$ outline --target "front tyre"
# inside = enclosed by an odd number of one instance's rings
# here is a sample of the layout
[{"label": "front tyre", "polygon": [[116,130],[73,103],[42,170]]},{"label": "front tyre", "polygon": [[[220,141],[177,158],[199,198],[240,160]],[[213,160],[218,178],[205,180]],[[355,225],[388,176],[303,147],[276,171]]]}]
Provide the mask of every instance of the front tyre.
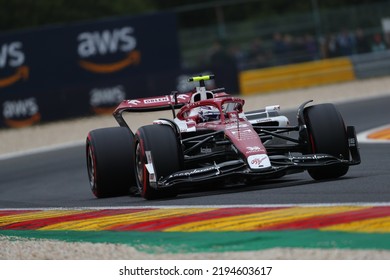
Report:
[{"label": "front tyre", "polygon": [[[347,132],[342,116],[333,104],[321,104],[305,108],[304,114],[309,136],[309,153],[319,153],[328,154],[340,159],[349,160],[349,150]],[[312,168],[308,169],[308,172],[313,179],[318,180],[338,178],[346,174],[349,168],[348,164],[337,164],[335,165]]]},{"label": "front tyre", "polygon": [[112,197],[125,195],[129,193],[130,187],[135,185],[135,180],[133,158],[133,154],[134,138],[128,128],[122,127],[112,127],[93,130],[89,133],[86,142],[86,152],[88,176],[92,192],[98,198]]},{"label": "front tyre", "polygon": [[139,128],[135,137],[135,160],[136,180],[139,191],[142,197],[148,200],[174,196],[176,195],[173,189],[157,189],[157,183],[160,178],[167,176],[180,170],[183,162],[179,142],[174,131],[170,126],[164,125],[150,125]]}]

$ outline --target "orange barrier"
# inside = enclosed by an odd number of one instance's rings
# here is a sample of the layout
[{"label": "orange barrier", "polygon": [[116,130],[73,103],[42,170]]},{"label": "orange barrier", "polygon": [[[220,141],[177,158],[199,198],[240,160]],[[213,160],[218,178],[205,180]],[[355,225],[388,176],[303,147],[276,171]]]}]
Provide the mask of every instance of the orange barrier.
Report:
[{"label": "orange barrier", "polygon": [[249,95],[273,91],[294,89],[320,85],[345,81],[356,80],[353,65],[349,58],[337,58],[335,59],[331,59],[281,66],[273,67],[269,68],[243,71],[239,74],[240,90],[242,95]]}]

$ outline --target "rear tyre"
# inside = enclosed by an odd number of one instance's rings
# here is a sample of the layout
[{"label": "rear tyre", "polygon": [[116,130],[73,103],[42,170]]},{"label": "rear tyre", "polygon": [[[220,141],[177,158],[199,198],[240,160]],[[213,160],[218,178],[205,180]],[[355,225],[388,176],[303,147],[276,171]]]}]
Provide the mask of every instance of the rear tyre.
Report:
[{"label": "rear tyre", "polygon": [[[342,116],[333,104],[321,104],[305,108],[304,114],[309,135],[309,149],[308,153],[322,153],[331,155],[339,158],[349,160],[349,152],[348,139],[345,125]],[[313,179],[318,180],[339,178],[348,172],[349,166],[346,164],[341,164],[339,165],[311,168],[307,171]]]},{"label": "rear tyre", "polygon": [[172,197],[176,195],[175,189],[156,189],[156,182],[161,178],[169,175],[180,170],[183,162],[182,155],[179,143],[175,133],[171,127],[166,125],[150,125],[139,128],[135,137],[135,160],[136,180],[139,191],[142,197],[149,200],[167,197]]},{"label": "rear tyre", "polygon": [[112,197],[125,195],[129,193],[130,187],[135,185],[135,179],[133,157],[134,138],[129,129],[122,127],[107,128],[97,129],[89,132],[86,142],[86,151],[88,175],[92,192],[98,198]]}]

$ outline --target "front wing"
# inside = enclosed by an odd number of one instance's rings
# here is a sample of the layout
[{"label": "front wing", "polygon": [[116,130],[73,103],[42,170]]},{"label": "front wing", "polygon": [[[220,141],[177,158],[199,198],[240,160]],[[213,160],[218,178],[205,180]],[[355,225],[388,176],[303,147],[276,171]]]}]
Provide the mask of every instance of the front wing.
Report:
[{"label": "front wing", "polygon": [[[229,179],[245,181],[244,180],[256,181],[257,180],[277,178],[292,173],[302,172],[311,168],[332,166],[333,165],[357,165],[361,162],[359,149],[354,126],[347,126],[348,144],[350,155],[350,159],[341,159],[328,154],[324,154],[272,155],[268,156],[272,165],[268,168],[252,170],[244,160],[240,159],[232,160],[216,164],[216,163],[197,168],[178,171],[155,182],[151,186],[157,189],[161,189],[173,187],[188,186],[188,185],[208,182],[208,183],[220,180]],[[154,174],[150,174],[155,178]]]},{"label": "front wing", "polygon": [[185,186],[201,183],[212,182],[225,179],[233,179],[235,182],[248,180],[253,181],[265,179],[279,178],[280,176],[304,171],[310,168],[318,167],[322,167],[334,165],[350,165],[357,164],[356,162],[347,160],[342,160],[327,154],[305,154],[307,155],[291,156],[282,156],[280,155],[270,156],[271,166],[267,168],[258,170],[251,170],[243,160],[239,159],[211,165],[198,168],[179,171],[159,180],[155,186],[158,189]]}]

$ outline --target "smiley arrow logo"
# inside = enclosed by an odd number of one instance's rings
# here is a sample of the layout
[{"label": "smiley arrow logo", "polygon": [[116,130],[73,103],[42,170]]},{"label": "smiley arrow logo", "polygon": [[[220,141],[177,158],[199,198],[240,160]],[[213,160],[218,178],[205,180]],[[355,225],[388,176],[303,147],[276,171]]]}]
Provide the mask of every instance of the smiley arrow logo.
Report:
[{"label": "smiley arrow logo", "polygon": [[26,119],[15,120],[13,119],[5,119],[4,121],[8,127],[19,128],[30,126],[34,124],[39,122],[41,119],[41,115],[39,112],[35,114]]},{"label": "smiley arrow logo", "polygon": [[83,60],[79,61],[79,65],[86,70],[96,73],[110,73],[118,71],[132,64],[139,64],[141,57],[140,52],[138,51],[132,51],[127,54],[127,57],[122,60],[114,63],[104,64],[99,64]]},{"label": "smiley arrow logo", "polygon": [[14,74],[8,77],[0,79],[0,88],[2,87],[6,87],[11,85],[22,79],[25,80],[27,80],[29,76],[29,67],[23,65],[18,68]]}]

